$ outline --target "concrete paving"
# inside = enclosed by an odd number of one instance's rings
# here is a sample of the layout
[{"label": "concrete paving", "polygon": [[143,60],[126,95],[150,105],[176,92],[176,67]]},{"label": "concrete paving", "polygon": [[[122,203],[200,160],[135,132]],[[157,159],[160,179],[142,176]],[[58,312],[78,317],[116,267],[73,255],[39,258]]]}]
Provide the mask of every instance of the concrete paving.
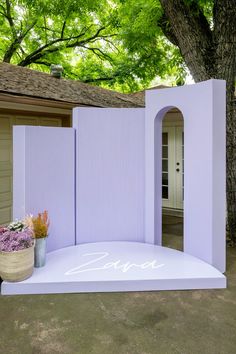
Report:
[{"label": "concrete paving", "polygon": [[[227,266],[228,288],[221,290],[209,290],[121,293],[72,294],[50,295],[0,296],[0,354],[16,353],[23,354],[51,354],[55,353],[74,354],[206,354],[236,354],[236,249],[228,249]],[[164,217],[164,244],[181,250],[182,242],[182,222],[180,218],[170,217]]]}]

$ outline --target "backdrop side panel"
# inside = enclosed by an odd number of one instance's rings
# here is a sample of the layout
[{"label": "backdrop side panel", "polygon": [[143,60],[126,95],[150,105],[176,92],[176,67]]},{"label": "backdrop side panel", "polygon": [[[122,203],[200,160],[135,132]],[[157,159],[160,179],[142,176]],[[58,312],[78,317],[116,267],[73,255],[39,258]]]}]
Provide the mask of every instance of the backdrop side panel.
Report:
[{"label": "backdrop side panel", "polygon": [[[35,215],[39,212],[44,210],[48,210],[50,218],[50,232],[47,243],[47,250],[50,251],[75,244],[75,168],[74,164],[75,156],[75,134],[74,129],[70,128],[29,127],[25,127],[25,209],[25,213],[29,214],[31,213]],[[14,177],[14,184],[17,185],[18,174],[15,170]],[[17,194],[15,192],[14,205],[18,205]],[[13,143],[17,145],[17,141]]]}]

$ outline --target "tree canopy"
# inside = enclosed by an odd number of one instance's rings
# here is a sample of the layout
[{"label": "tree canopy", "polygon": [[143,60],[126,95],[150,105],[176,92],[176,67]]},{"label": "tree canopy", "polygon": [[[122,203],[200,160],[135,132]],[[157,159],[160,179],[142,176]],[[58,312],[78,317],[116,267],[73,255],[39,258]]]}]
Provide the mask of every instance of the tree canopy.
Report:
[{"label": "tree canopy", "polygon": [[[0,56],[3,61],[44,71],[49,71],[50,64],[61,64],[64,68],[65,77],[128,92],[147,87],[156,78],[165,79],[174,84],[183,84],[186,76],[190,69],[177,38],[172,29],[163,4],[173,3],[178,14],[179,3],[182,3],[185,21],[182,22],[183,31],[194,31],[199,34],[199,41],[202,41],[202,50],[208,51],[213,34],[216,17],[214,15],[217,1],[209,0],[184,0],[175,2],[171,1],[147,0],[52,0],[0,0],[0,23],[1,33]],[[212,65],[211,56],[209,56],[209,69]]]},{"label": "tree canopy", "polygon": [[0,54],[3,61],[22,66],[29,66],[40,70],[47,71],[51,64],[61,63],[64,67],[66,76],[77,77],[78,73],[77,65],[80,61],[83,68],[83,62],[89,61],[93,58],[102,62],[110,60],[108,52],[114,48],[114,44],[111,40],[114,35],[113,29],[109,20],[109,15],[106,0],[89,0],[85,1],[63,0],[55,0],[51,1],[45,0],[0,0],[0,15],[1,37]]},{"label": "tree canopy", "polygon": [[56,0],[52,1],[42,0],[0,0],[0,19],[1,33],[0,56],[3,61],[44,71],[49,71],[50,64],[61,64],[64,68],[65,77],[71,78],[128,92],[145,87],[157,76],[161,78],[171,77],[173,82],[182,83],[186,72],[186,68],[177,47],[173,46],[156,26],[157,22],[162,14],[160,3],[152,0],[143,1],[95,0],[80,1],[68,0]]}]

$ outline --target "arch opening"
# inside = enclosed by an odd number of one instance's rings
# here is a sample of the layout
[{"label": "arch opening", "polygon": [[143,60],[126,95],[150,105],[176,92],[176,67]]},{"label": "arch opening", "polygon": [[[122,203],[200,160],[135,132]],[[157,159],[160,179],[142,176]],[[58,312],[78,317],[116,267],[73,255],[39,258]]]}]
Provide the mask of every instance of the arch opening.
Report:
[{"label": "arch opening", "polygon": [[[155,210],[158,209],[158,202],[162,212],[160,222],[161,224],[161,230],[162,240],[161,245],[179,250],[183,250],[183,236],[184,214],[183,206],[184,198],[184,121],[182,112],[177,107],[167,107],[158,113],[155,120],[155,135],[154,133],[155,144]],[[155,229],[159,227],[158,225],[155,225]]]}]

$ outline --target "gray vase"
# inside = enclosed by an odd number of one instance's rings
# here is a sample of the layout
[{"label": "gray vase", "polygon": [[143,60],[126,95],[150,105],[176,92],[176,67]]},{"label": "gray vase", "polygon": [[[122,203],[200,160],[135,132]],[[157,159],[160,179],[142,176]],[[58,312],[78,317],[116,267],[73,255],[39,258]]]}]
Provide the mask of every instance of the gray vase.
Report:
[{"label": "gray vase", "polygon": [[46,237],[44,238],[39,238],[35,240],[35,245],[34,262],[34,266],[37,267],[42,267],[45,265],[46,259]]}]

